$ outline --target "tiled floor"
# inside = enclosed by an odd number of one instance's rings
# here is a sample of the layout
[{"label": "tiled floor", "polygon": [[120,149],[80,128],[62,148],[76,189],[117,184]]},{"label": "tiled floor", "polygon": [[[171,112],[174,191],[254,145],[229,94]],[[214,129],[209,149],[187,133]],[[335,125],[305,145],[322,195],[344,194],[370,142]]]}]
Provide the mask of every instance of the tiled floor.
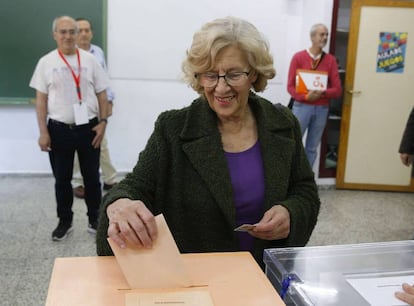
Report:
[{"label": "tiled floor", "polygon": [[96,256],[94,237],[87,232],[87,225],[86,206],[83,201],[76,199],[74,203],[74,231],[65,241],[55,242],[51,240],[51,231],[57,226],[56,209],[53,190],[53,180],[49,177],[13,177],[0,177],[0,220],[1,224],[0,231],[0,277],[1,281],[0,292],[0,305],[44,305],[46,298],[50,275],[55,257],[84,256]]},{"label": "tiled floor", "polygon": [[[55,257],[88,256],[95,256],[95,244],[94,237],[87,233],[86,207],[83,201],[76,199],[74,203],[74,231],[65,241],[57,242],[51,241],[51,232],[57,224],[56,209],[53,191],[53,179],[48,176],[0,176],[0,281],[0,305],[44,305]],[[400,240],[411,239],[414,232],[414,194],[354,191],[339,191],[332,189],[321,188],[320,193],[322,203],[319,221],[308,245],[321,245]]]}]

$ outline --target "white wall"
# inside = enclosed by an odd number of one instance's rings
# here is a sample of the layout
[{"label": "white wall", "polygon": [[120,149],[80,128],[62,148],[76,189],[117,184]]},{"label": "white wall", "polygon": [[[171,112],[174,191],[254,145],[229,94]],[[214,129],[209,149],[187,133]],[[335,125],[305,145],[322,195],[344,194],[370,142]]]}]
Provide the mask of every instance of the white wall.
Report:
[{"label": "white wall", "polygon": [[[107,47],[108,65],[111,84],[116,94],[114,114],[110,119],[107,131],[110,153],[115,166],[119,172],[129,172],[136,162],[139,153],[144,147],[157,116],[163,110],[182,107],[190,104],[197,94],[180,81],[181,63],[191,43],[193,33],[206,22],[216,18],[232,15],[247,19],[254,24],[268,39],[275,62],[277,75],[262,95],[272,101],[286,104],[289,98],[286,89],[287,72],[291,56],[297,51],[310,46],[309,31],[311,25],[320,21],[330,26],[333,0],[262,0],[258,1],[238,0],[194,0],[154,0],[146,2],[131,0],[108,0],[108,43]],[[34,106],[0,106],[0,173],[51,173],[47,154],[40,152],[37,143],[38,131]]]}]

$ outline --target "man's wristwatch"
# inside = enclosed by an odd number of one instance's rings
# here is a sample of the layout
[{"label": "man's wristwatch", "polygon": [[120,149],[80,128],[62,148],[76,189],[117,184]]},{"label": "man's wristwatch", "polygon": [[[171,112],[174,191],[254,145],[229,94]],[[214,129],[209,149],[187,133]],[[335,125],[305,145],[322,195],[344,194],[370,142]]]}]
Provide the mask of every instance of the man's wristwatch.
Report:
[{"label": "man's wristwatch", "polygon": [[99,122],[101,123],[102,122],[106,122],[104,123],[108,124],[108,119],[106,118],[102,118],[102,120],[101,118]]}]

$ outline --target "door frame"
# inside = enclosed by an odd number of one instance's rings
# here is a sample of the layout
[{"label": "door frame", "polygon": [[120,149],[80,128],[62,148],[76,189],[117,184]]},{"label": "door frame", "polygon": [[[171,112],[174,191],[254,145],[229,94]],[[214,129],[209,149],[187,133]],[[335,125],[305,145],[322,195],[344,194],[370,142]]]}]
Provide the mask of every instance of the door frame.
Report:
[{"label": "door frame", "polygon": [[[336,168],[325,168],[325,161],[327,153],[327,142],[328,132],[330,128],[329,119],[328,118],[321,140],[320,148],[318,174],[318,178],[334,178],[336,175]],[[333,0],[332,17],[330,32],[330,36],[329,53],[335,56],[336,38],[337,27],[339,7],[339,0]]]},{"label": "door frame", "polygon": [[352,104],[352,93],[354,81],[356,59],[357,45],[358,41],[361,12],[361,8],[369,6],[382,7],[401,7],[414,8],[414,0],[387,1],[379,0],[352,0],[349,36],[347,51],[347,59],[345,79],[341,126],[340,129],[340,142],[338,150],[338,157],[336,177],[336,188],[341,189],[373,190],[390,191],[414,192],[414,182],[413,178],[408,186],[374,184],[354,183],[347,183],[344,181],[348,142],[350,123],[350,119]]}]

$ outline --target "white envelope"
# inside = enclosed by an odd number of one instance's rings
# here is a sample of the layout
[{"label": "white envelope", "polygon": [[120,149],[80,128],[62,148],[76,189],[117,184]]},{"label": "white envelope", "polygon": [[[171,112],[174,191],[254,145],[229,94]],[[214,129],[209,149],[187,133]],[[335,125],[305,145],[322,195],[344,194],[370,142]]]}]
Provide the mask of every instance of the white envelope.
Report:
[{"label": "white envelope", "polygon": [[162,214],[155,217],[158,229],[158,236],[151,249],[140,248],[129,245],[124,249],[120,248],[112,239],[108,238],[108,241],[115,255],[117,261],[129,285],[132,289],[143,288],[173,288],[188,287],[192,285],[188,272],[177,246]]}]

